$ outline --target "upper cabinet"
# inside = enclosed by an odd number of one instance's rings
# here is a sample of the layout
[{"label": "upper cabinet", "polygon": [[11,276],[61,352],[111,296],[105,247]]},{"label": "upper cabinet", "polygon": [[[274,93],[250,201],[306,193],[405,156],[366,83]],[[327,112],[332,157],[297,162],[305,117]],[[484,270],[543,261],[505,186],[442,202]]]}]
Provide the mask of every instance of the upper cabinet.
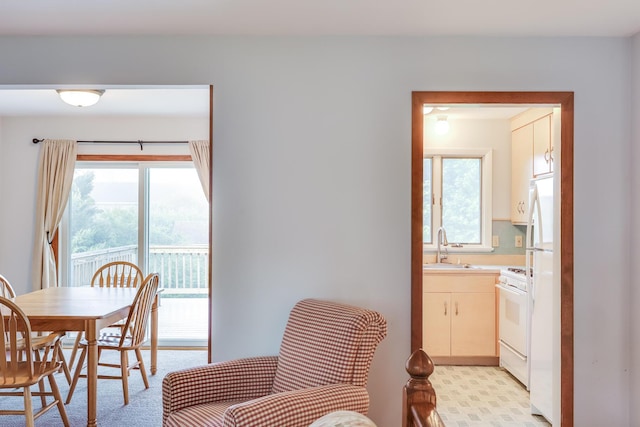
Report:
[{"label": "upper cabinet", "polygon": [[533,122],[533,177],[552,172],[553,170],[553,145],[551,135],[551,114],[544,117]]},{"label": "upper cabinet", "polygon": [[532,178],[552,172],[554,159],[552,134],[553,112],[552,108],[532,108],[513,118],[511,122],[512,136],[512,160],[511,169],[512,173],[511,188],[511,221],[515,224],[526,224],[528,213],[528,196],[529,182]]},{"label": "upper cabinet", "polygon": [[511,193],[511,221],[515,224],[526,224],[527,220],[527,208],[528,190],[529,182],[532,176],[533,130],[533,126],[524,126],[512,131],[512,132]]}]

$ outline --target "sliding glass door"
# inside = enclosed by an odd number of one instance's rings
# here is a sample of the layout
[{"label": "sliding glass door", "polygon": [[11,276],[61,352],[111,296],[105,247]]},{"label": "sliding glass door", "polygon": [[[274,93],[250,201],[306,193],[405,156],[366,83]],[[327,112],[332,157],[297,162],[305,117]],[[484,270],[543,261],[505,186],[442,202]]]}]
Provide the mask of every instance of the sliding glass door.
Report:
[{"label": "sliding glass door", "polygon": [[145,274],[156,272],[160,274],[161,302],[159,313],[159,341],[162,346],[207,346],[208,322],[208,205],[193,165],[189,162],[77,162],[66,220],[66,224],[62,247],[63,283],[67,286],[87,286],[97,268],[107,262],[125,260],[138,264]]},{"label": "sliding glass door", "polygon": [[205,346],[208,332],[208,289],[207,285],[208,271],[208,205],[195,168],[157,167],[148,167],[148,204],[146,225],[148,229],[148,245],[144,245],[147,272],[160,272],[163,291],[161,298],[162,302],[160,314],[160,337],[164,345],[200,345]]}]

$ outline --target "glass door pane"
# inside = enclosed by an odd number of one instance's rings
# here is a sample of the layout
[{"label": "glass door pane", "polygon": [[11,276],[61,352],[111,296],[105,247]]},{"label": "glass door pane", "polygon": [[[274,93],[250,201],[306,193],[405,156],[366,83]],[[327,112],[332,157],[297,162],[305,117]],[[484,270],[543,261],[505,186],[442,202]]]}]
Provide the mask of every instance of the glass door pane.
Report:
[{"label": "glass door pane", "polygon": [[160,273],[161,305],[159,312],[159,340],[161,345],[190,346],[207,344],[208,330],[208,256],[209,228],[208,205],[195,169],[191,167],[151,167],[148,172],[149,182],[148,221],[148,254],[147,271]]},{"label": "glass door pane", "polygon": [[93,275],[99,267],[109,262],[121,260],[138,264],[138,168],[108,168],[76,167],[70,198],[69,242],[70,260],[67,286],[88,286]]}]

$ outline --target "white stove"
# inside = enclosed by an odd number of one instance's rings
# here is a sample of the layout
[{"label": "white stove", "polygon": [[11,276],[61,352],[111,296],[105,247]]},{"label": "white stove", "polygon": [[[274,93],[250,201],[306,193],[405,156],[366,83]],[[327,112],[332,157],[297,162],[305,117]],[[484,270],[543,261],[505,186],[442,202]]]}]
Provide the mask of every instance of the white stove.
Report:
[{"label": "white stove", "polygon": [[[509,267],[500,271],[499,282],[501,284],[514,287],[524,292],[527,292],[527,278],[525,273],[526,269],[519,267]],[[530,271],[530,277],[533,273]]]},{"label": "white stove", "polygon": [[529,301],[527,287],[526,269],[518,267],[509,267],[501,270],[497,287],[499,291],[499,333],[500,355],[500,365],[507,370],[520,381],[528,390],[529,380],[529,342],[530,328]]}]

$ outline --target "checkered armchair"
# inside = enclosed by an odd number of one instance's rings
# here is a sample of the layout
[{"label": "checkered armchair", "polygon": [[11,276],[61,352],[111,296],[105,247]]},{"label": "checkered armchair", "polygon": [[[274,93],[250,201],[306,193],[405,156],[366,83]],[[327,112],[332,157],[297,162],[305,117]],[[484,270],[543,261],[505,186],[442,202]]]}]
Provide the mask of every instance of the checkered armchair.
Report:
[{"label": "checkered armchair", "polygon": [[369,397],[366,387],[369,369],[377,345],[386,335],[386,321],[379,313],[366,309],[322,300],[306,299],[297,303],[291,311],[278,356],[255,357],[223,362],[169,373],[163,380],[163,427],[201,426],[216,427],[299,427],[307,427],[323,415],[340,410],[359,412],[366,415],[369,407]]}]

